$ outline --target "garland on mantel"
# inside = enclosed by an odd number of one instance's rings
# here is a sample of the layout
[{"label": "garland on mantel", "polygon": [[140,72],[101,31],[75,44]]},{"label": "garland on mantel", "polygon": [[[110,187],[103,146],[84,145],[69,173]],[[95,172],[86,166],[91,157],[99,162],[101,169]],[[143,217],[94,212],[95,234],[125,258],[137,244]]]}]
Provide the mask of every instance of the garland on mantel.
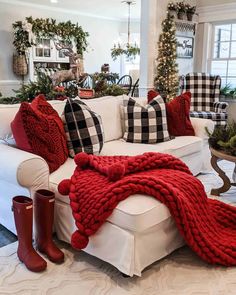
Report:
[{"label": "garland on mantel", "polygon": [[57,37],[62,41],[68,43],[74,42],[76,47],[77,53],[82,54],[86,49],[88,45],[87,40],[89,33],[84,31],[81,26],[78,25],[78,23],[74,24],[70,21],[57,23],[55,19],[44,18],[38,18],[34,19],[30,16],[25,18],[25,21],[17,21],[13,23],[14,37],[13,44],[17,53],[20,55],[24,55],[29,48],[35,45],[35,39],[40,37],[52,39],[52,38]]}]

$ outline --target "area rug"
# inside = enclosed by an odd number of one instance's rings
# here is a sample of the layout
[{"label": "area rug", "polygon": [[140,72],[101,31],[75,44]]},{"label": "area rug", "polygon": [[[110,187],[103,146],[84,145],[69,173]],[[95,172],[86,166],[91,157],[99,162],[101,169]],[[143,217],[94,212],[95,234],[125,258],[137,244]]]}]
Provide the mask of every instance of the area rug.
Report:
[{"label": "area rug", "polygon": [[213,267],[208,265],[200,260],[197,256],[186,247],[179,249],[166,258],[154,264],[144,271],[142,277],[125,278],[113,267],[83,252],[76,252],[66,245],[61,244],[61,248],[65,253],[65,263],[61,265],[56,265],[48,261],[48,266],[46,271],[41,273],[33,273],[27,270],[23,264],[19,262],[16,255],[17,243],[14,243],[0,249],[0,294],[43,295],[76,295],[80,294],[85,295],[142,295],[204,295],[236,295],[236,268]]}]

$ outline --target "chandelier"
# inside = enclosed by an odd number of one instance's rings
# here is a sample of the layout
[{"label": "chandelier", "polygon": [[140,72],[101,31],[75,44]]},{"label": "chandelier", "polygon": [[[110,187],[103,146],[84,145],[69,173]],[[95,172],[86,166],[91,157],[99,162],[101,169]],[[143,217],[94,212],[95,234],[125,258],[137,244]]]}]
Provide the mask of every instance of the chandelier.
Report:
[{"label": "chandelier", "polygon": [[128,23],[127,21],[128,26],[128,30],[127,34],[128,38],[127,43],[123,45],[122,44],[118,42],[118,44],[114,44],[114,46],[111,50],[111,56],[113,60],[115,60],[120,56],[125,55],[128,60],[130,60],[135,59],[136,55],[139,55],[140,53],[140,49],[137,44],[136,42],[132,45],[130,41],[130,22],[131,24],[130,18],[131,12],[130,14],[131,6],[132,5],[136,4],[136,1],[128,0],[126,1],[122,1],[122,3],[126,3],[128,7]]}]

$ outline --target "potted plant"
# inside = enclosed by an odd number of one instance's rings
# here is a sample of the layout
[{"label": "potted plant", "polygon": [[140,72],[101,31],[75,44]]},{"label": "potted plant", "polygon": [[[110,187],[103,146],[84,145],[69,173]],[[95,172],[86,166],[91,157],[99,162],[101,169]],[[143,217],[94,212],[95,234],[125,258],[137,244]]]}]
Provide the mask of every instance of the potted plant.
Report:
[{"label": "potted plant", "polygon": [[220,101],[224,101],[229,95],[229,94],[232,89],[231,90],[231,86],[228,82],[225,86],[220,89]]},{"label": "potted plant", "polygon": [[189,4],[184,5],[186,6],[186,11],[187,19],[188,21],[192,21],[193,19],[193,15],[194,15],[196,10],[196,6],[192,6]]},{"label": "potted plant", "polygon": [[234,156],[236,156],[236,121],[232,121],[228,123],[226,127],[224,126],[219,126],[216,128],[214,130],[211,134],[207,128],[206,129],[207,134],[208,132],[209,140],[209,144],[213,149],[222,151],[227,154]]},{"label": "potted plant", "polygon": [[182,1],[183,2],[178,2],[177,5],[177,15],[178,19],[183,20],[185,15],[186,10],[186,6],[184,2]]},{"label": "potted plant", "polygon": [[169,3],[167,9],[168,7],[168,12],[170,15],[175,17],[176,15],[177,7],[176,3],[171,2]]},{"label": "potted plant", "polygon": [[220,89],[220,101],[227,101],[227,102],[235,99],[236,97],[236,88],[231,87],[230,83],[227,83],[225,86]]}]

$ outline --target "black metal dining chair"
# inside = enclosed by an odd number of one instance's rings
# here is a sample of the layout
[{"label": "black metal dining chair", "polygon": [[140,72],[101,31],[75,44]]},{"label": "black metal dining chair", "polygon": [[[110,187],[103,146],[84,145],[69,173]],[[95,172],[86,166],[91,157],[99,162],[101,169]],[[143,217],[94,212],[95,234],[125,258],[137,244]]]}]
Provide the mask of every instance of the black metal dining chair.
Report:
[{"label": "black metal dining chair", "polygon": [[126,94],[128,95],[130,93],[132,86],[132,77],[129,75],[125,75],[123,76],[118,80],[117,85],[121,86],[125,91]]},{"label": "black metal dining chair", "polygon": [[138,78],[132,88],[131,97],[139,97],[139,80]]},{"label": "black metal dining chair", "polygon": [[88,88],[93,89],[94,87],[94,81],[92,76],[91,75],[87,75],[87,76],[83,82],[82,83],[81,89],[82,88]]}]

